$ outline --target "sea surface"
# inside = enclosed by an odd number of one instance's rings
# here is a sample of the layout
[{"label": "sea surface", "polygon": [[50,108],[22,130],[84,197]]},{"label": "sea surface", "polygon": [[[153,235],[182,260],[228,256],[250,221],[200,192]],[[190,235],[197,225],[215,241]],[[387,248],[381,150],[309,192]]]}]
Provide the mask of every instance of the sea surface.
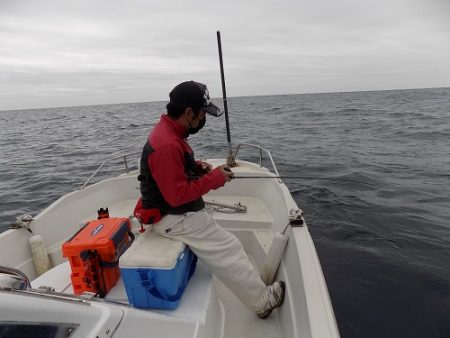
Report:
[{"label": "sea surface", "polygon": [[[258,144],[271,150],[279,171],[298,204],[303,210],[318,252],[342,337],[450,337],[450,88],[230,98],[229,103],[232,144],[244,142]],[[17,215],[28,214],[34,215],[61,196],[81,187],[103,160],[119,154],[140,152],[150,129],[158,121],[166,102],[142,103],[0,112],[0,230],[7,229]],[[225,157],[227,149],[224,118],[208,117],[205,129],[190,140],[198,158]],[[122,168],[116,160],[98,175],[97,180],[122,172]],[[132,168],[137,166],[138,156],[129,161]],[[252,153],[243,151],[242,156],[252,157]]]}]

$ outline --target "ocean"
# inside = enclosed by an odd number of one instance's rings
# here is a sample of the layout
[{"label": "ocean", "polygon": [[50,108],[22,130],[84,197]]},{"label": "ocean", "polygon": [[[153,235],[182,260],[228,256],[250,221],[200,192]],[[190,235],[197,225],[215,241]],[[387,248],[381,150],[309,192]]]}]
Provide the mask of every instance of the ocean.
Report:
[{"label": "ocean", "polygon": [[[231,133],[233,144],[246,142],[260,145],[270,150],[279,171],[298,204],[302,208],[320,258],[339,328],[342,337],[450,337],[450,88],[248,97],[229,98]],[[140,152],[150,129],[158,121],[166,102],[142,103],[10,111],[0,112],[0,231],[6,230],[19,214],[35,215],[62,195],[79,188],[104,160],[119,154]],[[206,128],[189,140],[198,158],[225,157],[227,150],[224,118],[207,117]],[[122,172],[124,168],[113,162],[97,176],[97,180]],[[129,164],[136,169],[138,160],[137,154]],[[253,157],[252,153],[243,152],[242,156]]]}]

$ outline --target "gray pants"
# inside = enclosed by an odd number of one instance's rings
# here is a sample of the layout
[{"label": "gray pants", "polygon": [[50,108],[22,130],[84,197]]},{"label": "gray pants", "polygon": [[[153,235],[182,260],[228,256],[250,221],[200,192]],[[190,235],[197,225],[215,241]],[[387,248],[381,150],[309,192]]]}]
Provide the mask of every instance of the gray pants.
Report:
[{"label": "gray pants", "polygon": [[190,212],[180,215],[167,215],[159,222],[153,225],[154,231],[163,236],[184,242],[203,262],[211,272],[225,284],[241,301],[245,305],[251,310],[255,312],[262,309],[268,302],[269,291],[268,289],[251,263],[240,242],[235,236],[222,228],[217,223],[205,210],[195,212]]}]

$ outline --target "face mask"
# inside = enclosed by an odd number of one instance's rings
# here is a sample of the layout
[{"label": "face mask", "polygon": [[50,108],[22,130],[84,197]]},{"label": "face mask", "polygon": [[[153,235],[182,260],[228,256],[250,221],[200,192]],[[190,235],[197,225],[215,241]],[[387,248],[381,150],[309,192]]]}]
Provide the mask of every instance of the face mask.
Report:
[{"label": "face mask", "polygon": [[199,125],[196,127],[195,128],[191,127],[190,128],[188,131],[189,136],[190,135],[198,133],[204,126],[206,122],[206,117],[205,115],[204,119],[199,121]]}]

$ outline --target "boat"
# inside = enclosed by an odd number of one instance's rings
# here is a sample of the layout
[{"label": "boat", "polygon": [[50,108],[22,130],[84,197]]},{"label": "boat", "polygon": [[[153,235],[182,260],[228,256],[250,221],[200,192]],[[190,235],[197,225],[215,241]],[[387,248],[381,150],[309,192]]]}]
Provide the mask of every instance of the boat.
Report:
[{"label": "boat", "polygon": [[[23,219],[21,226],[0,233],[0,336],[11,337],[163,337],[167,338],[277,337],[291,338],[304,337],[322,338],[340,337],[328,291],[316,250],[303,215],[280,176],[270,153],[267,149],[251,144],[241,144],[236,147],[236,165],[232,168],[236,178],[222,187],[203,196],[209,211],[219,224],[238,237],[252,262],[259,270],[263,270],[274,239],[283,231],[288,240],[275,278],[286,282],[286,295],[284,304],[263,321],[241,304],[235,296],[199,262],[177,308],[173,310],[141,309],[129,305],[122,277],[105,297],[101,298],[92,293],[74,294],[70,273],[70,264],[62,254],[61,246],[89,220],[97,219],[97,210],[108,206],[110,217],[129,217],[135,237],[140,236],[140,224],[133,216],[133,209],[140,194],[137,170],[129,170],[127,162],[132,154],[120,155],[126,165],[123,174],[90,184],[96,173],[113,159],[105,160],[81,188],[61,197],[33,218]],[[50,263],[49,269],[38,276],[29,239],[38,235],[42,240],[45,254]],[[255,149],[260,158],[259,164],[237,158],[239,149],[244,147]],[[214,167],[221,165],[226,159],[207,159]],[[263,154],[270,160],[271,170],[262,165]]]},{"label": "boat", "polygon": [[[129,227],[130,244],[133,238],[141,244],[150,233],[157,241],[164,238],[153,235],[151,226],[145,229],[134,216],[134,208],[140,196],[138,175],[141,170],[129,170],[129,158],[139,153],[118,155],[104,161],[79,189],[61,197],[34,217],[27,215],[19,218],[15,227],[0,234],[0,337],[51,337],[96,338],[107,337],[222,338],[240,337],[321,338],[337,338],[339,334],[323,272],[302,211],[296,204],[281,177],[269,150],[253,144],[239,144],[233,151],[230,135],[220,36],[217,31],[229,155],[223,158],[205,160],[214,168],[225,163],[232,168],[235,178],[224,186],[203,196],[208,211],[220,226],[237,236],[255,268],[260,271],[262,279],[268,284],[275,278],[286,283],[285,303],[264,320],[249,310],[199,261],[195,270],[189,269],[190,280],[180,299],[177,291],[177,306],[169,308],[145,308],[134,306],[134,297],[128,297],[127,281],[124,276],[117,275],[108,292],[82,292],[71,277],[72,258],[67,259],[63,247],[91,221],[104,216],[106,207],[111,220],[124,219]],[[91,184],[92,180],[105,165],[118,159],[123,159],[125,173]],[[246,147],[257,151],[259,163],[238,159],[239,150]],[[96,234],[106,227],[99,222],[90,235]],[[271,170],[263,166],[263,153],[270,160]],[[136,256],[143,255],[141,251],[129,249]]]}]

